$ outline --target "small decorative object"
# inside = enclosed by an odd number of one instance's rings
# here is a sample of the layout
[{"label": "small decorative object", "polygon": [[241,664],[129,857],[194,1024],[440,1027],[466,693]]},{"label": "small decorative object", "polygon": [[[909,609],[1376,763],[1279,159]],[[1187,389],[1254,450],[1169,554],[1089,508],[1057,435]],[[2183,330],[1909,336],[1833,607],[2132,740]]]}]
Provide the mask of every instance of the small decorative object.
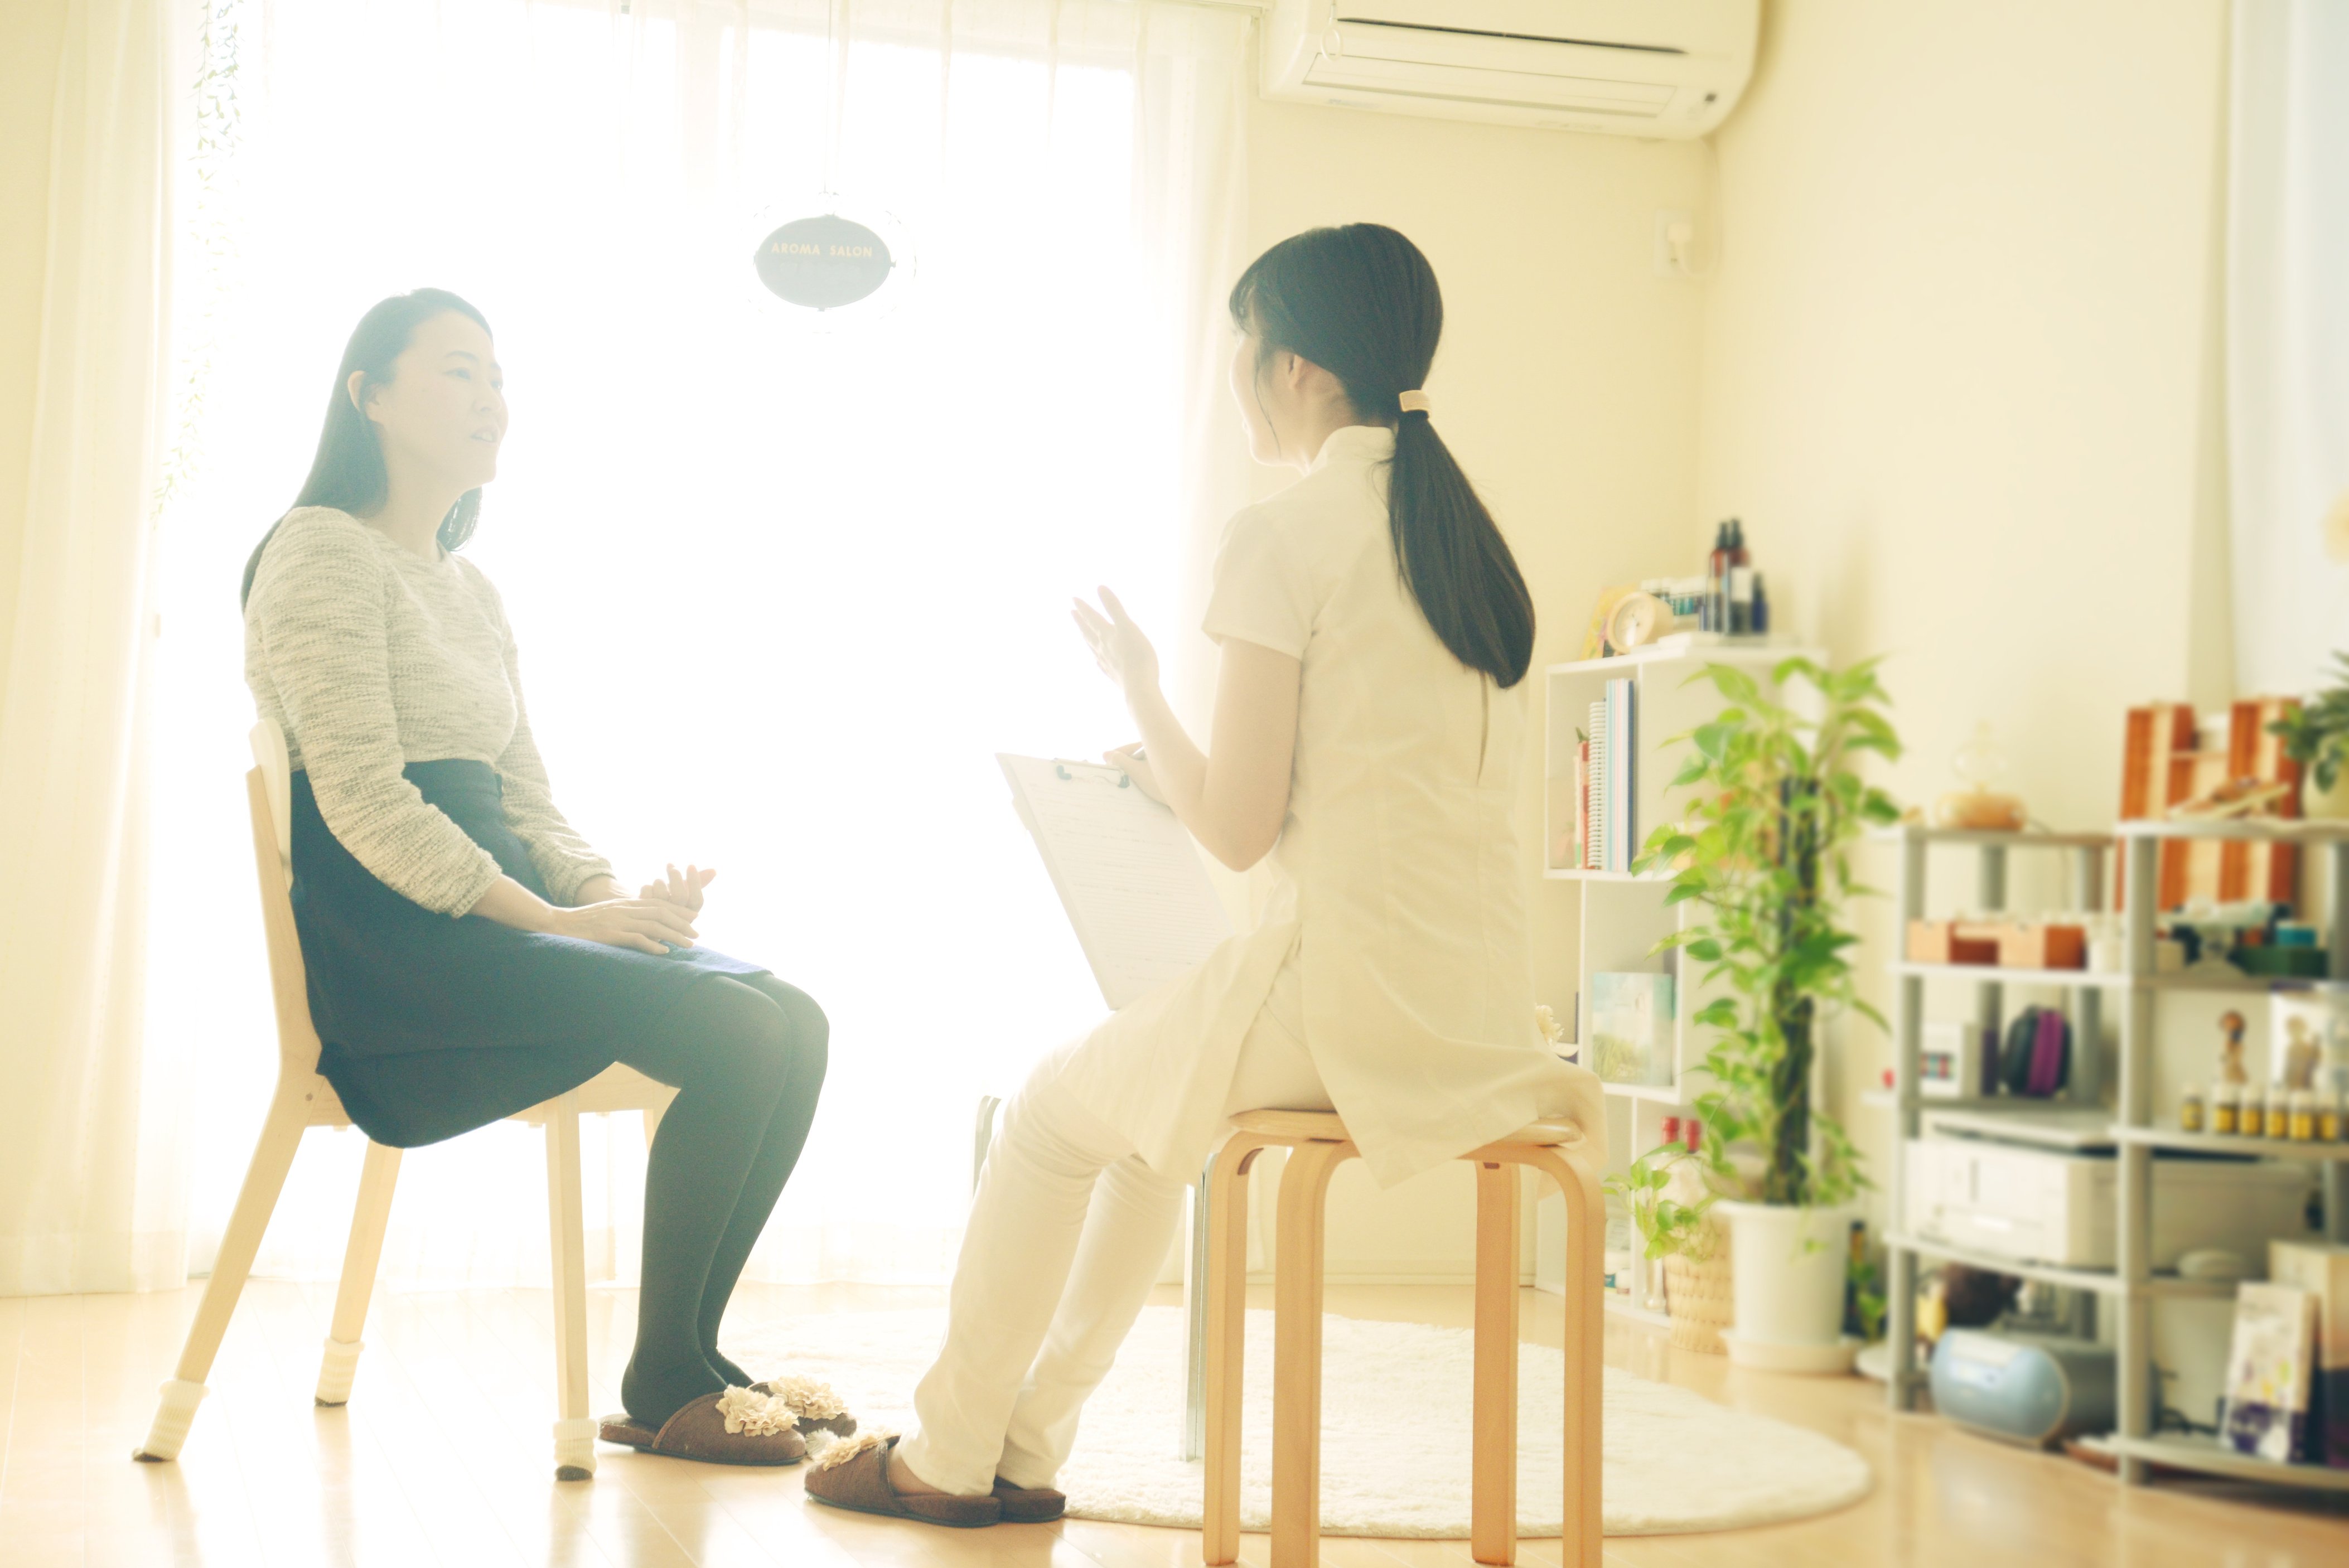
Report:
[{"label": "small decorative object", "polygon": [[2023,1008],[2010,1026],[2000,1055],[1999,1078],[2009,1095],[2033,1098],[2050,1098],[2067,1082],[2072,1037],[2069,1021],[2061,1011],[2034,1006]]},{"label": "small decorative object", "polygon": [[2319,1090],[2319,1104],[2317,1113],[2317,1138],[2321,1142],[2336,1142],[2343,1140],[2344,1131],[2344,1098],[2342,1090]]},{"label": "small decorative object", "polygon": [[1942,1099],[1971,1098],[1993,1093],[1987,1065],[1995,1053],[1993,1041],[1981,1024],[1970,1019],[1959,1022],[1928,1022],[1923,1026],[1918,1087],[1920,1096]]},{"label": "small decorative object", "polygon": [[2204,1090],[2199,1085],[2188,1087],[2182,1089],[2179,1105],[2179,1126],[2182,1131],[2200,1132],[2205,1130],[2206,1120]]},{"label": "small decorative object", "polygon": [[2243,1057],[2243,1038],[2247,1024],[2242,1013],[2230,1009],[2218,1019],[2223,1038],[2220,1068],[2220,1081],[2230,1086],[2243,1086],[2249,1081]]},{"label": "small decorative object", "polygon": [[1675,985],[1671,975],[1650,973],[1599,973],[1592,975],[1590,1066],[1601,1079],[1612,1082],[1661,1087],[1674,1081],[1671,1047]]},{"label": "small decorative object", "polygon": [[2338,819],[2349,816],[2349,779],[2344,779],[2344,762],[2349,759],[2349,653],[2335,653],[2335,684],[2313,698],[2289,709],[2267,727],[2282,738],[2285,754],[2307,771],[2302,785],[2302,806],[2308,818]]},{"label": "small decorative object", "polygon": [[1971,739],[1953,755],[1952,769],[1969,788],[1945,793],[1935,799],[1929,818],[1933,827],[1982,830],[2020,831],[2026,826],[2027,815],[2020,797],[1993,792],[1991,784],[2006,770],[2006,758],[1995,741],[1989,723],[1978,723]]},{"label": "small decorative object", "polygon": [[2309,1292],[2280,1284],[2247,1282],[2239,1286],[2220,1427],[2221,1441],[2231,1449],[2278,1462],[2289,1462],[2302,1451],[2309,1399],[2313,1303]]},{"label": "small decorative object", "polygon": [[1997,963],[2004,968],[2081,969],[2086,962],[2087,929],[2079,923],[2044,922],[2006,922],[1996,926]]},{"label": "small decorative object", "polygon": [[1535,1008],[1537,1027],[1554,1054],[1568,1061],[1578,1057],[1578,1047],[1567,1039],[1567,1029],[1547,1005],[1542,1004]]},{"label": "small decorative object", "polygon": [[2240,1086],[2222,1082],[2212,1089],[2209,1104],[2210,1130],[2215,1134],[2230,1136],[2239,1134],[2242,1090]]},{"label": "small decorative object", "polygon": [[2300,984],[2279,984],[2270,992],[2269,1079],[2288,1087],[2330,1090],[2349,1089],[2349,984],[2336,980]]},{"label": "small decorative object", "polygon": [[2282,1140],[2288,1139],[2290,1132],[2290,1091],[2280,1086],[2271,1086],[2266,1093],[2263,1123],[2264,1136],[2271,1140]]},{"label": "small decorative object", "polygon": [[1635,590],[1625,594],[1608,614],[1605,635],[1610,653],[1619,654],[1649,645],[1678,629],[1678,621],[1667,602],[1647,592]]},{"label": "small decorative object", "polygon": [[1919,920],[1909,923],[1908,954],[1912,963],[1993,965],[1998,962],[1998,931],[1996,925],[1957,920]]}]

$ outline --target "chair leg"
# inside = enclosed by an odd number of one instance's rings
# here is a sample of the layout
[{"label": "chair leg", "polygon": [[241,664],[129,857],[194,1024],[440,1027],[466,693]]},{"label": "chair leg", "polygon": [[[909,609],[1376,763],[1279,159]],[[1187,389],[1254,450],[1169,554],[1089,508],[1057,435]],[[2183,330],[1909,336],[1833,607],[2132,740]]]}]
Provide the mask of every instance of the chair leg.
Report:
[{"label": "chair leg", "polygon": [[1560,1552],[1563,1568],[1600,1568],[1602,1558],[1603,1282],[1602,1252],[1605,1219],[1600,1183],[1583,1156],[1573,1149],[1537,1149],[1515,1157],[1554,1179],[1566,1201],[1566,1241],[1563,1339],[1565,1367],[1564,1477],[1564,1534]]},{"label": "chair leg", "polygon": [[558,1480],[591,1480],[595,1471],[597,1423],[588,1417],[583,1212],[578,1118],[575,1095],[565,1094],[554,1102],[546,1121],[554,1321],[558,1377],[558,1420],[553,1425]]},{"label": "chair leg", "polygon": [[132,1453],[135,1460],[159,1463],[177,1459],[197,1408],[207,1391],[204,1383],[231,1319],[307,1123],[308,1107],[301,1084],[281,1078],[221,1243],[220,1251],[171,1379],[161,1386],[157,1411],[145,1441]]},{"label": "chair leg", "polygon": [[1319,1499],[1325,1202],[1329,1182],[1338,1164],[1357,1152],[1350,1143],[1307,1142],[1292,1149],[1280,1185],[1277,1238],[1271,1568],[1317,1568],[1319,1542]]},{"label": "chair leg", "polygon": [[1518,1259],[1519,1172],[1514,1165],[1480,1162],[1476,1167],[1476,1233],[1474,1323],[1473,1480],[1471,1553],[1478,1563],[1508,1564],[1515,1562],[1517,1516],[1517,1354],[1519,1318]]},{"label": "chair leg", "polygon": [[401,1157],[400,1150],[368,1141],[328,1339],[326,1344],[314,1401],[321,1407],[336,1407],[347,1403],[363,1343],[362,1336],[377,1276]]},{"label": "chair leg", "polygon": [[1206,1243],[1190,1286],[1205,1315],[1202,1379],[1204,1470],[1202,1561],[1215,1568],[1236,1563],[1239,1551],[1241,1412],[1244,1378],[1248,1173],[1264,1145],[1241,1136],[1227,1140],[1209,1160],[1201,1201]]}]

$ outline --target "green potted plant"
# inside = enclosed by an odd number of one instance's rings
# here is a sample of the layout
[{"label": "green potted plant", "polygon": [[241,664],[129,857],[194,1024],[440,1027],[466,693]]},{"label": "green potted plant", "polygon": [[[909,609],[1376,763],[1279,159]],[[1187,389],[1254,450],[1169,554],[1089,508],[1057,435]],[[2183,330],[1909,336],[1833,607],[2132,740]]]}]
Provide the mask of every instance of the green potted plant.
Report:
[{"label": "green potted plant", "polygon": [[1701,1155],[1676,1140],[1661,1145],[1633,1161],[1624,1173],[1605,1179],[1604,1189],[1623,1200],[1648,1260],[1663,1264],[1666,1308],[1672,1321],[1671,1343],[1689,1349],[1719,1355],[1724,1348],[1721,1332],[1730,1322],[1730,1253],[1722,1222],[1710,1212],[1718,1196],[1708,1180]]},{"label": "green potted plant", "polygon": [[1713,1206],[1728,1222],[1735,1270],[1732,1358],[1753,1365],[1839,1370],[1847,1237],[1859,1191],[1869,1185],[1847,1132],[1813,1101],[1823,1023],[1847,1008],[1883,1025],[1882,1016],[1857,995],[1848,954],[1858,939],[1844,923],[1847,901],[1868,891],[1854,880],[1849,851],[1867,827],[1898,820],[1895,802],[1858,771],[1868,753],[1896,758],[1901,752],[1872,659],[1841,671],[1796,656],[1775,665],[1768,687],[1745,670],[1714,665],[1691,679],[1711,681],[1727,706],[1685,737],[1690,754],[1671,784],[1686,803],[1684,819],[1650,836],[1638,868],[1670,872],[1669,903],[1696,901],[1700,915],[1664,942],[1704,967],[1696,988],[1723,988],[1692,1020],[1718,1033],[1703,1064],[1712,1086],[1698,1097],[1704,1156],[1715,1181],[1736,1192]]},{"label": "green potted plant", "polygon": [[2321,819],[2349,819],[2349,769],[2344,766],[2349,762],[2349,652],[2334,654],[2340,683],[2305,702],[2268,727],[2282,738],[2284,751],[2303,768],[2302,809],[2306,817]]}]

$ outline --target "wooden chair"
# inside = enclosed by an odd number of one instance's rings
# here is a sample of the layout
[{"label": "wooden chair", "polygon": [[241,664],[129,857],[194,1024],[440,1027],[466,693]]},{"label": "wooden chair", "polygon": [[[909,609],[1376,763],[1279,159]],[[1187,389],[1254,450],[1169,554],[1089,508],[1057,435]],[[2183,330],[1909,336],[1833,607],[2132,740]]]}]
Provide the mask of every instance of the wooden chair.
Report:
[{"label": "wooden chair", "polygon": [[[1336,1166],[1359,1153],[1337,1114],[1261,1109],[1243,1114],[1209,1164],[1206,1202],[1204,1562],[1232,1564],[1238,1555],[1247,1173],[1258,1152],[1276,1145],[1291,1150],[1278,1188],[1275,1269],[1275,1343],[1271,1568],[1315,1568],[1318,1560],[1325,1200]],[[1510,1564],[1516,1556],[1519,1191],[1516,1166],[1529,1166],[1555,1180],[1567,1202],[1563,1563],[1572,1568],[1598,1568],[1601,1562],[1602,1197],[1599,1180],[1578,1147],[1584,1135],[1571,1123],[1539,1123],[1461,1157],[1477,1165],[1471,1553],[1480,1563]]]},{"label": "wooden chair", "polygon": [[[251,732],[256,765],[247,775],[251,820],[279,1035],[280,1071],[275,1093],[172,1379],[164,1383],[150,1432],[133,1458],[152,1463],[175,1460],[181,1449],[216,1356],[305,1128],[351,1125],[335,1090],[317,1070],[321,1045],[308,1011],[305,972],[290,899],[290,766],[285,737],[265,717]],[[587,1411],[584,1233],[578,1119],[582,1113],[641,1110],[648,1141],[676,1091],[626,1067],[614,1065],[580,1088],[512,1118],[546,1128],[559,1418],[553,1426],[558,1480],[587,1480],[595,1473],[597,1425]],[[341,1406],[349,1398],[402,1151],[369,1142],[315,1399],[321,1406]]]}]

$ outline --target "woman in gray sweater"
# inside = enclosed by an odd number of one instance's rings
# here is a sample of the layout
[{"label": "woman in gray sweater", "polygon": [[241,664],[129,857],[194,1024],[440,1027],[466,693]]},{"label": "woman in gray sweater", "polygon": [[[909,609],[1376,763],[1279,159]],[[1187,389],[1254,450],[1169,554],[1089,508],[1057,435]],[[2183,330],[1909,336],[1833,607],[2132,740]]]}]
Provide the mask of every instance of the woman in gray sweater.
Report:
[{"label": "woman in gray sweater", "polygon": [[716,1336],[730,1294],[805,1142],[825,1072],[828,1025],[816,1003],[765,969],[698,946],[693,920],[712,872],[675,869],[633,895],[557,809],[526,718],[514,639],[496,588],[459,550],[471,534],[508,420],[492,335],[481,312],[446,291],[421,290],[379,302],[357,325],[336,376],[316,460],[295,506],[262,540],[245,571],[246,673],[261,712],[285,729],[293,762],[293,892],[322,1066],[355,1121],[377,1142],[409,1148],[457,1135],[561,1094],[620,1061],[679,1089],[648,1155],[638,1335],[606,1438],[657,1451],[742,1463],[790,1463],[804,1454],[799,1415],[719,1352]]}]

